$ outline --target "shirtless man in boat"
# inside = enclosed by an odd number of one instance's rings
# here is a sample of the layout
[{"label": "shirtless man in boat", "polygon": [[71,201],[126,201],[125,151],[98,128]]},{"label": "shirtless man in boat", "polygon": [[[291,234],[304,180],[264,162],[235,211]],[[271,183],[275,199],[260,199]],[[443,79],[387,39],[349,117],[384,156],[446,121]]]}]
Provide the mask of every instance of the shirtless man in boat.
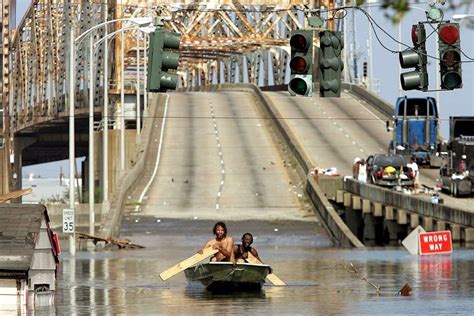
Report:
[{"label": "shirtless man in boat", "polygon": [[214,225],[213,232],[215,237],[207,242],[203,249],[198,250],[198,253],[202,254],[204,249],[208,247],[212,247],[213,249],[217,249],[218,251],[213,257],[212,256],[210,262],[217,262],[221,261],[228,262],[235,262],[234,255],[233,247],[234,245],[233,238],[227,235],[227,228],[224,222],[218,222]]},{"label": "shirtless man in boat", "polygon": [[253,238],[252,234],[248,233],[245,233],[242,237],[240,245],[234,245],[233,250],[234,248],[234,253],[235,259],[237,263],[241,263],[250,262],[246,259],[248,259],[248,254],[249,252],[256,258],[261,262],[261,261],[255,248],[251,247],[251,245],[253,242]]}]

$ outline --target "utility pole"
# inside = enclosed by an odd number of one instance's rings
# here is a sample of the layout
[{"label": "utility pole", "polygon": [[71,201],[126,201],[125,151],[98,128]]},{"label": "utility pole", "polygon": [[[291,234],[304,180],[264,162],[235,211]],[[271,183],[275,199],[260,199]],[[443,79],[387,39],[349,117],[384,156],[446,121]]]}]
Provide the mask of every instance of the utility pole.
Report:
[{"label": "utility pole", "polygon": [[[356,38],[355,31],[356,23],[355,10],[352,10],[352,39],[353,47],[351,51],[352,53],[353,61],[353,65],[354,79],[358,78],[357,58],[355,52],[357,48],[356,42]],[[355,80],[354,83],[356,83]]]}]

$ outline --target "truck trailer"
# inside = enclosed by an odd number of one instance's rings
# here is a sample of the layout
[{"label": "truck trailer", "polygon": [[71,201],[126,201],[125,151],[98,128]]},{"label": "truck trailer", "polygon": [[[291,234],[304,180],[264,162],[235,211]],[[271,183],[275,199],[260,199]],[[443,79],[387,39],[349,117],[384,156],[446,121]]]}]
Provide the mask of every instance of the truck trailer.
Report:
[{"label": "truck trailer", "polygon": [[474,117],[450,117],[450,136],[446,152],[443,156],[443,163],[440,169],[440,180],[442,189],[449,191],[452,195],[456,197],[460,195],[468,195],[474,192]]},{"label": "truck trailer", "polygon": [[426,165],[439,168],[441,164],[441,159],[437,156],[437,151],[439,124],[439,116],[436,101],[433,97],[419,98],[411,98],[404,96],[397,99],[394,110],[393,119],[391,123],[387,120],[387,131],[393,131],[393,138],[389,144],[389,152],[403,155],[406,161],[410,162],[410,158],[414,157],[418,165]]}]

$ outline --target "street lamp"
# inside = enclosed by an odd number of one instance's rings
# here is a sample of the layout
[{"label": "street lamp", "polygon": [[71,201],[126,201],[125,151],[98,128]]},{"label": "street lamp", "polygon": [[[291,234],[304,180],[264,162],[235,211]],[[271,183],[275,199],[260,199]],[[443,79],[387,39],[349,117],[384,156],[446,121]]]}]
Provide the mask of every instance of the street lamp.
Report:
[{"label": "street lamp", "polygon": [[474,16],[474,14],[456,14],[452,16],[452,19],[456,21],[459,21],[466,18],[473,18]]},{"label": "street lamp", "polygon": [[[75,81],[75,50],[86,36],[92,34],[93,31],[103,26],[120,21],[129,21],[137,25],[150,25],[153,21],[153,17],[137,17],[133,18],[124,18],[106,21],[96,25],[81,34],[75,38],[75,30],[74,26],[71,27],[70,38],[69,71],[70,69],[69,80],[69,157],[70,179],[70,188],[69,192],[70,208],[74,209],[75,196],[74,195],[74,166],[75,162],[74,141],[74,97],[75,93],[74,89]],[[94,169],[93,122],[93,86],[92,82],[93,66],[92,62],[93,54],[93,39],[91,35],[89,44],[90,48],[89,70],[90,74],[89,78],[90,82],[89,89],[89,164],[89,216],[90,225],[89,230],[90,234],[94,234],[95,227],[94,200]],[[104,202],[108,202],[108,136],[106,132],[108,128],[108,70],[107,59],[108,55],[107,48],[105,44],[104,73],[104,144]],[[74,233],[70,238],[70,250],[71,256],[75,254]],[[109,37],[108,36],[106,27],[105,37]],[[125,150],[122,146],[121,151]]]},{"label": "street lamp", "polygon": [[[121,73],[122,73],[120,85],[122,110],[120,117],[121,130],[120,137],[120,169],[123,173],[125,169],[125,135],[124,131],[125,127],[124,112],[124,75],[125,71],[124,66],[124,57],[125,51],[124,47],[125,37],[125,31],[130,30],[136,30],[144,34],[144,77],[146,78],[147,61],[146,57],[147,39],[148,34],[155,31],[155,26],[147,25],[144,26],[137,25],[130,27],[128,26],[113,32],[104,37],[96,42],[94,45],[96,47],[103,42],[113,38],[119,33],[121,33]],[[136,90],[136,116],[137,142],[140,142],[140,131],[141,127],[140,118],[141,120],[140,111],[141,107],[140,102],[140,56],[139,51],[140,47],[139,43],[140,39],[137,35],[137,72],[136,77],[137,81]],[[146,81],[145,79],[144,94],[144,108],[147,109],[146,86]]]}]

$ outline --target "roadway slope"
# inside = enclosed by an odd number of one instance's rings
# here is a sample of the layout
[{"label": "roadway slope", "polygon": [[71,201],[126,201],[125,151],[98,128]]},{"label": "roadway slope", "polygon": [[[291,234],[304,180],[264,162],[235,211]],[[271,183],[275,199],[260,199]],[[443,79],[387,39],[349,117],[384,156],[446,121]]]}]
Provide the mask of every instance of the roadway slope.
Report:
[{"label": "roadway slope", "polygon": [[164,218],[233,219],[271,219],[315,220],[315,216],[310,216],[302,211],[295,193],[289,183],[284,164],[279,157],[259,115],[252,94],[248,92],[228,91],[219,92],[183,92],[170,94],[169,102],[165,115],[165,124],[162,147],[157,153],[155,161],[159,161],[156,174],[144,196],[140,214]]}]

